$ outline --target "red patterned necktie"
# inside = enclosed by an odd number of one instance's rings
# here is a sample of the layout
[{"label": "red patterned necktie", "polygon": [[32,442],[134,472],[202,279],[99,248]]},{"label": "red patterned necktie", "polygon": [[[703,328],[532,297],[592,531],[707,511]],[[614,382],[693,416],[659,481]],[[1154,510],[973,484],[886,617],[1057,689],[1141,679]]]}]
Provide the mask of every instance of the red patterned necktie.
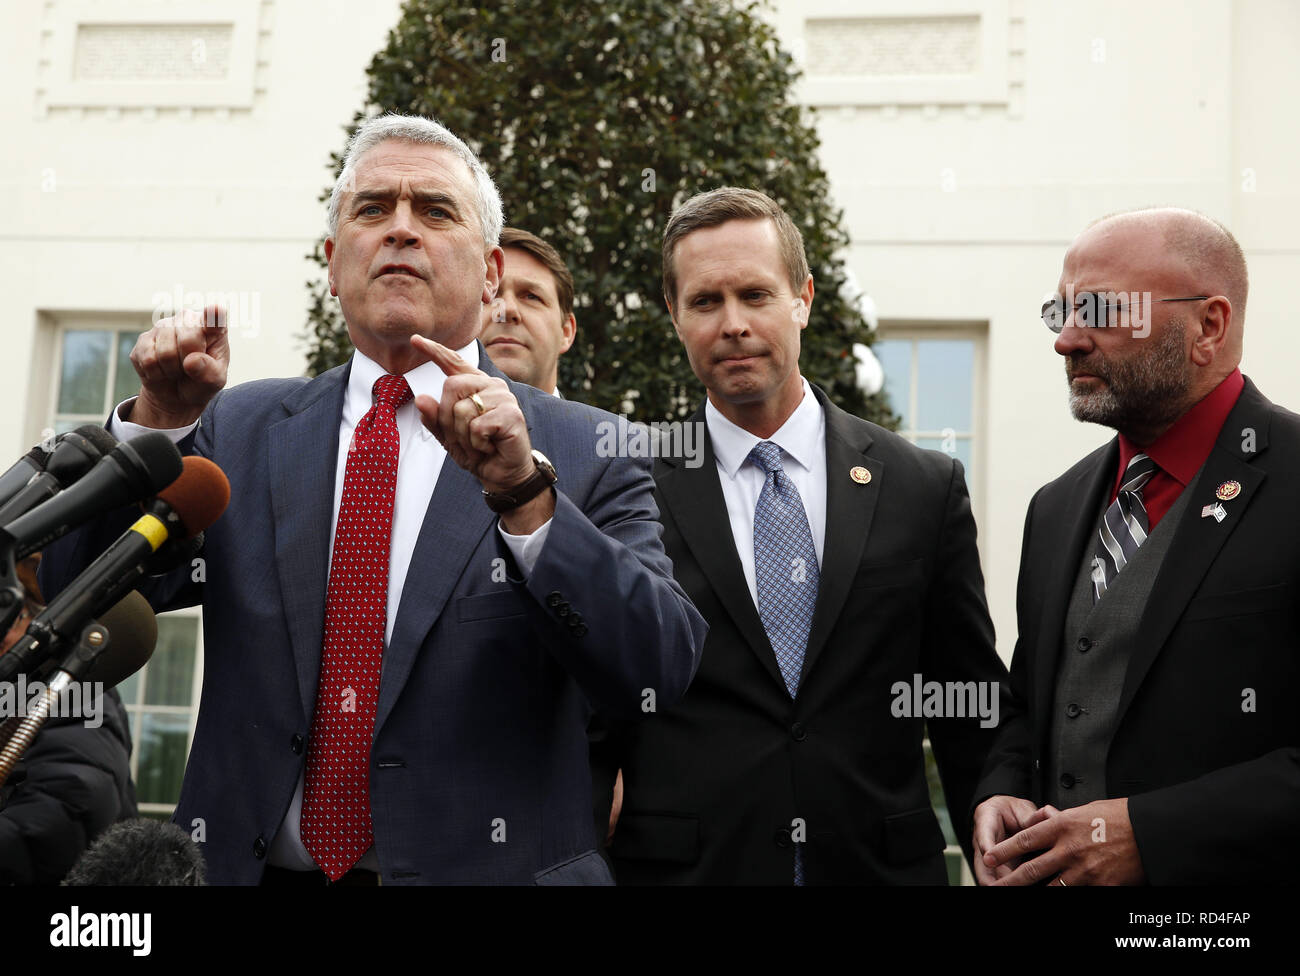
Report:
[{"label": "red patterned necktie", "polygon": [[387,374],[378,379],[372,388],[373,406],[356,426],[348,454],[329,576],[320,675],[308,750],[300,831],[306,851],[333,882],[341,878],[374,843],[369,796],[369,763],[377,706],[386,622],[390,546],[399,449],[395,411],[414,396],[403,376]]}]

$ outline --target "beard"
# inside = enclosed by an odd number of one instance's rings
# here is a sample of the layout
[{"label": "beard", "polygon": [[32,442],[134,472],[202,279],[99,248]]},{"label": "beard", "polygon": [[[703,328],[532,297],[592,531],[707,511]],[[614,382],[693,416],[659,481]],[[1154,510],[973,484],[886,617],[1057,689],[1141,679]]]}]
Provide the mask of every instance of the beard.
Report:
[{"label": "beard", "polygon": [[[1126,357],[1106,357],[1096,350],[1087,356],[1069,357],[1065,364],[1070,393],[1069,402],[1072,415],[1080,421],[1096,423],[1116,429],[1139,443],[1145,443],[1150,433],[1163,431],[1185,411],[1191,383],[1191,367],[1185,351],[1183,322],[1170,320],[1141,351]],[[1083,391],[1073,386],[1074,374],[1089,373],[1104,381],[1104,385]]]}]

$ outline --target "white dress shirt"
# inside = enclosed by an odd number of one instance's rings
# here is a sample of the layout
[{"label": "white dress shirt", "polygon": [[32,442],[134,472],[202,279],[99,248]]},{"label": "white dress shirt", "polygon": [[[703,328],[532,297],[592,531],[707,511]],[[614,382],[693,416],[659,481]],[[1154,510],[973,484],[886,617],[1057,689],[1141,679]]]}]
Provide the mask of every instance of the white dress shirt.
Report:
[{"label": "white dress shirt", "polygon": [[[441,444],[424,426],[413,398],[395,412],[399,437],[399,454],[390,551],[385,647],[392,634],[409,566],[432,494],[447,453]],[[356,426],[373,405],[372,388],[385,369],[358,351],[354,353],[340,423],[330,544],[331,562],[336,522],[341,504],[348,453]],[[301,842],[300,828],[305,767],[287,814],[268,854],[268,864],[299,870],[313,870],[317,867]],[[551,526],[549,521],[530,535],[518,536],[506,532],[498,520],[498,530],[525,576],[532,571]],[[431,361],[404,374],[414,396],[427,395],[440,400],[446,375]],[[120,414],[131,401],[127,400],[113,411],[109,431],[121,441],[146,432],[150,429],[121,419]],[[478,367],[478,344],[474,341],[457,352],[470,366]],[[378,859],[372,846],[358,862],[357,867],[378,871]],[[177,443],[196,428],[197,423],[182,428],[162,431]]]},{"label": "white dress shirt", "polygon": [[[763,440],[730,421],[709,400],[705,409],[706,421],[733,536],[751,597],[758,606],[754,557],[754,519],[757,505],[767,474],[759,465],[747,461],[750,451]],[[819,567],[823,564],[827,498],[826,483],[825,415],[807,382],[803,380],[803,397],[799,405],[782,426],[768,440],[783,449],[782,468],[799,493],[808,521]]]}]

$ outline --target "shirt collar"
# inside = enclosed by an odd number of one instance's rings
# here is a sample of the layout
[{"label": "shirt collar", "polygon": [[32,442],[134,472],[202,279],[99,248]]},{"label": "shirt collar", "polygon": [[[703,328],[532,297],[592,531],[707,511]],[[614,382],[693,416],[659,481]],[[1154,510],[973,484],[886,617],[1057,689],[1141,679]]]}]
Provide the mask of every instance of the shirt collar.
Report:
[{"label": "shirt collar", "polygon": [[1120,433],[1120,478],[1133,457],[1139,453],[1145,454],[1184,487],[1188,485],[1205,462],[1244,386],[1244,379],[1239,369],[1235,370],[1213,390],[1181,416],[1166,432],[1145,448],[1140,447]]},{"label": "shirt collar", "polygon": [[[355,351],[349,378],[348,395],[365,403],[367,410],[372,402],[372,392],[374,384],[386,371],[377,363],[359,351]],[[431,361],[422,364],[404,374],[414,396],[427,395],[437,400],[441,398],[443,386],[446,376],[436,364]],[[474,368],[479,368],[478,341],[471,341],[468,345],[458,350],[459,356]]]},{"label": "shirt collar", "polygon": [[[799,404],[786,421],[767,441],[774,443],[806,470],[812,471],[817,450],[824,450],[824,414],[807,381],[802,378],[803,396]],[[715,456],[729,478],[733,479],[755,445],[763,440],[729,420],[715,407],[711,400],[705,406],[706,421]]]}]

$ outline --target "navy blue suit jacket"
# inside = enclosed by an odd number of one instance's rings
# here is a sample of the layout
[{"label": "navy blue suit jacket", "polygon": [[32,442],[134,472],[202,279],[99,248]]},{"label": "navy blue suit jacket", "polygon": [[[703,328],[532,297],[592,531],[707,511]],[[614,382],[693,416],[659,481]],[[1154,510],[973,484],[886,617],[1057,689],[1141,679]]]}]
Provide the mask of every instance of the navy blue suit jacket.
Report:
[{"label": "navy blue suit jacket", "polygon": [[[593,839],[586,726],[591,704],[612,715],[638,716],[652,689],[656,708],[680,700],[694,672],[707,627],[676,582],[663,548],[648,459],[598,457],[598,424],[612,415],[510,382],[527,420],[533,445],[551,458],[559,473],[556,510],[545,546],[525,582],[505,545],[474,477],[448,459],[441,470],[410,565],[383,665],[369,784],[375,843],[384,883],[602,883],[610,878]],[[158,610],[203,602],[205,642],[203,688],[196,731],[174,820],[190,831],[201,821],[210,882],[256,884],[303,769],[318,683],[340,421],[349,364],[315,378],[256,381],[224,391],[205,409],[191,451],[214,460],[231,479],[231,505],[207,534],[203,583],[188,567],[161,579],[147,593]],[[46,554],[45,577],[51,596],[128,524],[126,512],[62,540]],[[504,378],[480,350],[483,371]]]}]

